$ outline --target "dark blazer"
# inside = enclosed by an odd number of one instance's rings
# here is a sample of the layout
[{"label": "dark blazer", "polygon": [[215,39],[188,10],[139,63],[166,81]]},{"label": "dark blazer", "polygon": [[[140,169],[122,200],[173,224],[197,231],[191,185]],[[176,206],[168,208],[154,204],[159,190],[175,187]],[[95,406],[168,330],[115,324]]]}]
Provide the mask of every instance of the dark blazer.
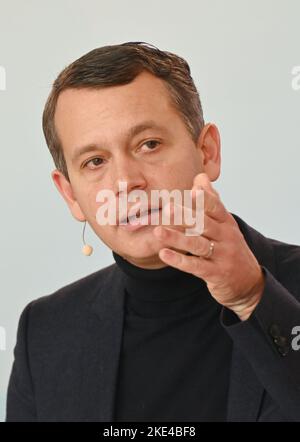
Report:
[{"label": "dark blazer", "polygon": [[[124,281],[122,271],[113,264],[68,285],[51,294],[32,301],[25,307],[20,318],[14,352],[15,357],[8,387],[6,421],[99,421],[114,422],[114,401],[124,319]],[[247,242],[263,269],[266,279],[265,288],[262,299],[248,320],[243,322],[231,311],[223,308],[219,319],[233,340],[233,350],[228,403],[228,421],[300,421],[300,350],[292,349],[292,328],[300,324],[300,246],[285,243],[266,237],[248,225],[238,215],[233,214]]]}]

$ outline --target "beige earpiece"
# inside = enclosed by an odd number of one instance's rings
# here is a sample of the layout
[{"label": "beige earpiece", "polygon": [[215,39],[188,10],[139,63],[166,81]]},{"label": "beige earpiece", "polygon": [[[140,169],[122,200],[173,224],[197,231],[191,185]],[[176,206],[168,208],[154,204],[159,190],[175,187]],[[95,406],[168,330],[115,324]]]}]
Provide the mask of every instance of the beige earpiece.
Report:
[{"label": "beige earpiece", "polygon": [[82,253],[86,256],[90,256],[93,252],[93,248],[92,246],[85,243],[84,234],[85,232],[86,222],[85,220],[84,224],[82,236],[83,242],[84,245],[82,249]]}]

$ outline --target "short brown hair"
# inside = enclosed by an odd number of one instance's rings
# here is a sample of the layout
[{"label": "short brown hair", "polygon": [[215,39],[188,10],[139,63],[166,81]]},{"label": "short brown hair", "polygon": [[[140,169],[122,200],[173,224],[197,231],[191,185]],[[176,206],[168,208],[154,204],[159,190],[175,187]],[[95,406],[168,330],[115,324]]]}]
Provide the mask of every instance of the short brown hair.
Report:
[{"label": "short brown hair", "polygon": [[54,82],[43,112],[43,130],[47,144],[57,169],[61,171],[69,181],[69,177],[62,147],[55,128],[54,121],[55,110],[59,94],[64,90],[71,88],[102,88],[107,86],[128,84],[140,73],[145,70],[164,80],[172,102],[182,119],[195,143],[204,125],[202,108],[198,92],[191,76],[188,63],[182,58],[172,53],[160,50],[154,46],[144,42],[125,42],[127,43],[106,46],[94,49],[68,65],[58,76]]}]

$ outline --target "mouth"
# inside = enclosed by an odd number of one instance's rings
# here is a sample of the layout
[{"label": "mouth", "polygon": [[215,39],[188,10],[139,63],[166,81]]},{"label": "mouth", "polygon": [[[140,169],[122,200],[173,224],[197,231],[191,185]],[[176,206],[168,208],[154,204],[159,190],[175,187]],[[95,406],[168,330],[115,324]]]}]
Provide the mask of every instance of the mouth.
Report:
[{"label": "mouth", "polygon": [[141,211],[139,210],[137,214],[129,217],[127,217],[127,222],[129,222],[133,219],[137,218],[138,219],[143,217],[152,213],[156,213],[161,209],[159,208],[149,208],[151,209]]},{"label": "mouth", "polygon": [[151,219],[151,214],[156,214],[160,212],[161,211],[161,207],[157,207],[159,208],[151,208],[144,210],[140,210],[135,214],[131,216],[126,216],[121,219],[120,224],[121,226],[132,225],[141,225],[138,221],[147,216]]},{"label": "mouth", "polygon": [[160,211],[161,209],[161,207],[150,207],[146,209],[138,209],[138,211],[134,214],[130,216],[127,215],[122,217],[120,223],[120,224],[126,222],[128,222],[127,223],[136,218],[139,219],[143,217],[152,213],[156,213]]}]

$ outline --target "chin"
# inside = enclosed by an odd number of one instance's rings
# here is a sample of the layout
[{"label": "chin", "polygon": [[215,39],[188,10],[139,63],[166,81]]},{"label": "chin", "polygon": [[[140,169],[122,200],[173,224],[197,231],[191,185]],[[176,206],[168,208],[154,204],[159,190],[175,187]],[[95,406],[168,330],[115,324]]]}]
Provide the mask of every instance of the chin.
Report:
[{"label": "chin", "polygon": [[117,246],[114,250],[120,255],[125,257],[129,257],[135,259],[148,259],[152,257],[158,258],[159,251],[162,247],[162,245],[157,243],[154,238],[152,241],[144,241],[141,239],[137,242],[130,245],[128,240],[128,246],[123,247],[120,250]]}]

